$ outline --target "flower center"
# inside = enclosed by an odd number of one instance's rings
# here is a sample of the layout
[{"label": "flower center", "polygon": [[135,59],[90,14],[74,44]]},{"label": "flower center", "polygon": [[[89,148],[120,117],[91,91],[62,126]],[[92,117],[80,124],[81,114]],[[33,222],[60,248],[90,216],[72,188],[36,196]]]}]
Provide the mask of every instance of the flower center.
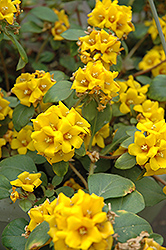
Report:
[{"label": "flower center", "polygon": [[162,152],[158,152],[157,155],[162,158],[164,157],[164,154]]},{"label": "flower center", "polygon": [[46,137],[45,140],[46,143],[48,143],[52,142],[52,138]]},{"label": "flower center", "polygon": [[145,144],[141,146],[141,148],[143,151],[147,151],[148,149],[148,148],[147,144]]},{"label": "flower center", "polygon": [[28,95],[29,94],[29,90],[27,89],[25,89],[23,93],[25,94],[23,95]]},{"label": "flower center", "polygon": [[66,133],[64,136],[64,139],[69,140],[73,137],[72,136],[70,133]]},{"label": "flower center", "polygon": [[88,234],[87,233],[87,229],[84,227],[82,227],[78,229],[79,233],[82,235]]}]

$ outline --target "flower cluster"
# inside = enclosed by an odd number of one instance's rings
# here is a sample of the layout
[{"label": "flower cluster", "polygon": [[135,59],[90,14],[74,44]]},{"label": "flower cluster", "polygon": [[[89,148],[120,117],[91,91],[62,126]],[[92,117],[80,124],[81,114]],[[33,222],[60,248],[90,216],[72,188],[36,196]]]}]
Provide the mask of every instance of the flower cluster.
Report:
[{"label": "flower cluster", "polygon": [[32,103],[33,104],[35,108],[39,102],[41,102],[42,99],[45,94],[56,82],[51,76],[49,72],[39,71],[37,70],[36,72],[31,74],[29,73],[23,73],[16,79],[16,83],[12,89],[12,92],[17,96],[20,101],[20,103],[26,106],[30,107]]},{"label": "flower cluster", "polygon": [[88,62],[88,64],[83,68],[84,69],[80,68],[74,73],[74,80],[73,84],[71,88],[76,90],[77,93],[82,93],[97,94],[103,104],[103,101],[108,101],[112,99],[112,97],[114,97],[118,95],[117,91],[118,92],[120,88],[117,82],[114,81],[118,74],[118,72],[113,72],[106,70],[101,61],[98,61],[94,63],[92,62]]},{"label": "flower cluster", "polygon": [[90,125],[85,119],[80,116],[78,112],[76,112],[74,108],[69,109],[60,101],[58,106],[53,105],[45,112],[38,115],[37,118],[32,120],[33,122],[35,132],[33,132],[31,136],[34,142],[35,149],[37,150],[39,154],[44,155],[51,164],[64,160],[64,161],[68,161],[73,157],[75,149],[80,148],[83,142],[83,139],[86,134],[90,133],[89,129]]},{"label": "flower cluster", "polygon": [[105,147],[104,140],[104,139],[108,137],[110,133],[109,123],[108,123],[102,127],[94,136],[93,138],[92,145],[93,147],[96,143],[99,147],[103,148]]},{"label": "flower cluster", "polygon": [[70,249],[76,250],[77,249],[91,250],[100,249],[100,250],[111,249],[113,241],[112,235],[114,232],[111,222],[108,220],[106,212],[103,212],[102,209],[104,205],[104,199],[95,195],[95,194],[90,195],[79,189],[78,192],[71,199],[67,197],[62,193],[59,194],[58,198],[54,200],[50,203],[46,199],[45,203],[37,207],[32,208],[29,212],[29,215],[31,219],[29,224],[27,230],[31,231],[40,223],[45,220],[49,223],[50,229],[48,233],[52,239],[54,246],[54,250],[63,249],[65,250]]},{"label": "flower cluster", "polygon": [[36,151],[35,150],[31,136],[32,132],[32,126],[28,125],[24,126],[19,132],[15,131],[14,131],[12,136],[13,138],[10,143],[12,149],[17,149],[18,153],[21,154],[26,154],[28,149],[32,151]]},{"label": "flower cluster", "polygon": [[126,38],[128,34],[132,31],[134,31],[134,27],[131,21],[132,17],[132,13],[130,5],[129,7],[122,5],[118,5],[118,1],[116,0],[113,1],[109,0],[104,0],[102,1],[96,1],[96,3],[95,7],[92,12],[88,14],[89,20],[88,18],[88,23],[93,26],[96,27],[103,28],[107,28],[111,30],[115,33],[118,38],[122,38],[122,37]]},{"label": "flower cluster", "polygon": [[110,65],[118,63],[117,62],[117,56],[120,52],[121,51],[120,47],[121,43],[118,39],[118,38],[114,36],[109,34],[104,30],[98,31],[94,29],[89,34],[83,37],[80,37],[78,42],[77,43],[80,47],[80,52],[81,56],[80,57],[82,62],[86,64],[90,61],[94,62],[98,60],[101,60],[104,66],[105,66],[108,70]]},{"label": "flower cluster", "polygon": [[54,40],[59,40],[59,41],[64,39],[60,34],[67,30],[68,29],[70,25],[68,20],[68,16],[66,15],[64,10],[59,11],[55,9],[54,10],[54,11],[57,15],[59,20],[55,22],[54,26],[51,30],[52,35],[54,36]]},{"label": "flower cluster", "polygon": [[145,93],[148,91],[149,84],[146,84],[146,85],[142,87],[138,82],[134,80],[133,76],[130,75],[128,80],[126,81],[118,81],[118,82],[120,86],[119,97],[119,101],[121,102],[120,107],[120,111],[125,114],[126,114],[132,111],[131,110],[132,106],[141,104],[142,103],[145,101],[146,97]]},{"label": "flower cluster", "polygon": [[[150,34],[153,41],[157,38],[158,34],[158,30],[154,19],[150,21],[145,21],[145,25],[148,26],[150,26],[148,30],[149,35]],[[159,18],[159,20],[163,34],[164,34],[165,39],[166,41],[166,15],[165,15],[161,18]]]},{"label": "flower cluster", "polygon": [[14,20],[14,14],[18,12],[19,12],[19,4],[22,2],[19,0],[13,0],[15,1],[9,0],[1,0],[0,3],[0,20],[5,20],[11,25],[13,24]]},{"label": "flower cluster", "polygon": [[23,172],[17,176],[18,178],[18,179],[11,181],[10,180],[10,184],[17,187],[21,187],[24,190],[28,192],[33,192],[35,187],[36,189],[42,182],[39,178],[41,177],[41,173],[34,173],[30,174],[30,173],[26,171],[24,172]]},{"label": "flower cluster", "polygon": [[143,70],[146,70],[155,66],[158,64],[161,63],[160,65],[152,69],[151,71],[154,77],[160,74],[166,74],[166,62],[160,63],[163,61],[165,60],[165,54],[163,49],[161,45],[158,46],[154,46],[151,50],[150,49],[147,53],[143,58],[141,62],[139,64],[139,68]]},{"label": "flower cluster", "polygon": [[9,115],[10,119],[12,116],[12,110],[9,106],[10,102],[6,100],[3,96],[4,96],[0,88],[0,120],[4,120],[7,115]]}]

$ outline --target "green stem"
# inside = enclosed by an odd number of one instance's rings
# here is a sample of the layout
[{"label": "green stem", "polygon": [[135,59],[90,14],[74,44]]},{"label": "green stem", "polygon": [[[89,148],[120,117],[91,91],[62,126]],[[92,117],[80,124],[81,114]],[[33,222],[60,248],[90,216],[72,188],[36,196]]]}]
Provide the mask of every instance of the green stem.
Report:
[{"label": "green stem", "polygon": [[86,99],[84,98],[88,95],[83,95],[83,96],[79,98],[79,99],[73,106],[73,108],[75,108],[80,104],[83,99]]},{"label": "green stem", "polygon": [[97,117],[96,115],[95,119],[92,129],[93,129],[92,132],[89,144],[88,150],[91,151],[92,147],[93,138],[95,134],[96,125],[97,121]]},{"label": "green stem", "polygon": [[38,62],[39,59],[41,54],[43,51],[46,45],[49,40],[50,36],[50,34],[48,34],[47,38],[46,38],[40,48],[36,57],[35,62]]},{"label": "green stem", "polygon": [[70,161],[69,164],[70,167],[73,171],[80,179],[84,185],[87,190],[88,188],[88,184],[84,178],[77,170],[72,164]]},{"label": "green stem", "polygon": [[163,49],[165,53],[166,56],[166,44],[163,32],[162,31],[162,30],[159,20],[155,6],[153,0],[149,0],[149,2],[152,13],[153,16],[158,30],[159,35],[163,48]]},{"label": "green stem", "polygon": [[91,162],[89,169],[89,176],[93,174],[94,172],[95,163],[93,163]]}]

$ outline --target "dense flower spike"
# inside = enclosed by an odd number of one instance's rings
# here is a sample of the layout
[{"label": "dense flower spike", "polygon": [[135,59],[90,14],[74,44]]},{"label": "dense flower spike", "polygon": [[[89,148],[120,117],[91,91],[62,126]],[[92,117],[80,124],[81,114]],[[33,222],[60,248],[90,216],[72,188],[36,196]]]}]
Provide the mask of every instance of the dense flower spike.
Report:
[{"label": "dense flower spike", "polygon": [[33,142],[31,138],[32,130],[32,126],[28,125],[24,126],[19,132],[14,131],[13,136],[14,137],[10,142],[12,150],[13,149],[17,149],[18,153],[21,154],[26,154],[27,152],[27,150],[34,151],[35,151],[35,148]]},{"label": "dense flower spike", "polygon": [[59,20],[55,22],[54,26],[51,30],[53,37],[54,35],[54,40],[59,40],[59,41],[64,39],[60,34],[67,30],[70,26],[68,19],[68,16],[66,15],[64,10],[59,11],[55,9],[54,10],[54,11],[57,15]]},{"label": "dense flower spike", "polygon": [[33,104],[35,108],[39,102],[40,103],[41,102],[43,97],[48,90],[49,89],[53,86],[56,82],[51,76],[49,72],[45,73],[44,71],[39,71],[37,70],[36,72],[31,74],[27,73],[23,73],[16,79],[16,83],[12,89],[12,92],[17,96],[20,101],[20,103],[26,106],[30,107],[31,105],[32,104]]},{"label": "dense flower spike", "polygon": [[89,61],[85,68],[79,68],[74,74],[74,79],[75,77],[73,84],[71,88],[76,90],[76,92],[81,93],[85,93],[86,91],[90,91],[89,94],[93,94],[94,92],[98,90],[99,97],[101,91],[105,94],[108,99],[109,100],[118,95],[117,91],[118,92],[120,88],[118,84],[113,80],[117,77],[118,73],[119,72],[113,72],[106,70],[101,61],[98,61],[94,63]]},{"label": "dense flower spike", "polygon": [[23,172],[17,176],[18,178],[18,179],[11,181],[10,180],[10,184],[17,187],[21,187],[24,190],[28,192],[33,192],[35,187],[36,189],[42,182],[39,178],[41,177],[41,173],[32,173],[32,174],[26,171],[24,172]]},{"label": "dense flower spike", "polygon": [[110,65],[118,63],[117,62],[117,56],[120,52],[123,49],[120,49],[121,42],[117,40],[119,39],[118,38],[108,33],[102,29],[101,31],[98,31],[94,29],[89,35],[82,37],[80,37],[78,42],[77,43],[80,47],[80,52],[81,56],[80,57],[82,62],[86,64],[90,61],[93,60],[93,62],[98,61],[96,60],[101,60],[104,66],[108,69],[109,69]]},{"label": "dense flower spike", "polygon": [[89,16],[88,23],[91,25],[95,27],[103,28],[105,27],[111,30],[115,33],[118,38],[126,38],[128,34],[132,31],[134,31],[134,27],[131,21],[132,17],[132,13],[130,5],[129,7],[122,5],[118,5],[118,1],[116,0],[113,1],[109,0],[104,0],[102,1],[96,1],[96,3],[95,7],[91,13],[87,15]]},{"label": "dense flower spike", "polygon": [[83,142],[83,139],[86,134],[90,133],[89,128],[90,127],[89,123],[77,113],[73,107],[70,111],[61,101],[58,106],[52,105],[45,113],[41,113],[36,119],[32,120],[34,125],[35,132],[32,133],[32,138],[34,142],[34,145],[39,154],[43,155],[47,158],[50,163],[58,162],[63,160],[66,161],[70,160],[73,157],[75,149],[80,148]]},{"label": "dense flower spike", "polygon": [[13,0],[1,0],[0,3],[0,20],[4,20],[5,19],[10,25],[13,24],[14,20],[14,14],[17,13],[18,9],[17,11],[17,5],[18,5],[22,2],[18,0],[11,1]]},{"label": "dense flower spike", "polygon": [[71,199],[67,197],[61,192],[58,197],[50,203],[46,200],[43,204],[37,207],[33,208],[29,211],[29,215],[31,219],[27,230],[31,231],[40,223],[44,220],[49,223],[50,229],[48,233],[52,239],[54,246],[55,250],[61,249],[58,247],[63,247],[62,249],[77,249],[90,250],[98,249],[102,250],[111,249],[113,243],[113,239],[111,235],[115,232],[114,231],[111,223],[108,219],[106,213],[102,211],[104,204],[104,199],[95,195],[95,194],[90,195],[79,189],[78,193],[75,194]]},{"label": "dense flower spike", "polygon": [[[157,38],[158,34],[158,30],[154,19],[151,21],[145,21],[145,25],[148,26],[150,26],[148,30],[149,35],[150,34],[153,41]],[[161,24],[162,31],[164,35],[166,41],[166,15],[165,15],[161,18],[159,18],[160,26]]]}]

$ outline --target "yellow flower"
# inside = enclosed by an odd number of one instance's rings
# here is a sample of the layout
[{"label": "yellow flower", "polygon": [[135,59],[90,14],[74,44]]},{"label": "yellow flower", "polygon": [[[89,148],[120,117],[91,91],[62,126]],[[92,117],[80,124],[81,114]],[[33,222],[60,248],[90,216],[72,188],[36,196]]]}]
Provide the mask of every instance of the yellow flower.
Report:
[{"label": "yellow flower", "polygon": [[144,175],[144,176],[148,176],[159,175],[166,174],[166,168],[160,168],[157,170],[156,171],[152,170],[150,163],[146,163],[145,166],[146,171]]},{"label": "yellow flower", "polygon": [[152,249],[159,250],[165,250],[166,248],[161,246],[156,242],[152,239],[150,238],[144,238],[144,240],[145,246],[144,244],[143,250],[154,250]]},{"label": "yellow flower", "polygon": [[137,89],[130,88],[125,92],[127,93],[121,93],[120,96],[121,105],[120,106],[120,111],[125,114],[130,112],[131,110],[130,105],[134,105],[142,103],[146,98],[147,97],[143,94],[141,92],[139,96]]},{"label": "yellow flower", "polygon": [[[151,21],[145,21],[145,25],[148,26],[150,26],[148,30],[148,32],[151,36],[152,40],[154,41],[158,35],[158,30],[156,26],[155,20],[154,19]],[[159,21],[165,38],[166,40],[166,15],[161,18],[159,18]]]},{"label": "yellow flower", "polygon": [[32,133],[32,138],[34,142],[34,145],[39,154],[44,155],[48,159],[50,163],[58,162],[63,160],[66,161],[70,160],[73,157],[75,148],[80,148],[83,142],[83,137],[84,139],[85,134],[90,133],[89,128],[90,127],[89,123],[76,112],[73,107],[70,111],[64,104],[60,102],[58,106],[52,105],[45,113],[41,113],[37,118],[32,120],[34,125],[35,132]]},{"label": "yellow flower", "polygon": [[11,142],[11,148],[13,149],[17,149],[18,153],[21,154],[25,154],[27,153],[27,149],[32,150],[30,151],[35,151],[35,146],[34,148],[33,142],[31,138],[32,130],[32,126],[28,125],[27,125],[24,127],[18,132],[15,131],[14,136],[17,138],[13,138]]},{"label": "yellow flower", "polygon": [[0,159],[2,156],[2,148],[1,150],[2,146],[6,145],[6,140],[4,138],[0,138]]},{"label": "yellow flower", "polygon": [[137,129],[141,130],[142,131],[147,133],[145,134],[153,134],[155,135],[157,139],[166,139],[165,135],[166,129],[166,124],[164,119],[159,121],[155,123],[154,123],[151,121],[150,120],[143,123],[139,122],[137,125]]},{"label": "yellow flower", "polygon": [[53,37],[54,35],[54,40],[59,40],[59,41],[64,39],[60,34],[67,30],[69,27],[70,26],[67,15],[66,15],[64,10],[62,10],[59,12],[58,10],[54,9],[54,11],[57,15],[59,20],[55,22],[54,26],[51,30]]},{"label": "yellow flower", "polygon": [[19,200],[19,193],[17,192],[15,187],[12,187],[12,190],[14,191],[11,192],[10,199],[15,203],[18,198]]},{"label": "yellow flower", "polygon": [[156,140],[156,136],[152,134],[145,136],[142,132],[136,131],[135,134],[134,139],[134,143],[133,143],[128,146],[128,150],[129,154],[136,156],[136,158],[137,164],[142,165],[143,165],[148,161],[149,157],[153,157],[157,152],[156,153],[157,149],[155,148]]},{"label": "yellow flower", "polygon": [[157,67],[152,70],[152,73],[155,78],[156,76],[162,74],[166,75],[166,63],[164,62]]},{"label": "yellow flower", "polygon": [[142,113],[143,117],[142,116],[140,120],[138,120],[142,123],[144,123],[146,120],[147,119],[151,121],[156,123],[157,122],[164,119],[164,109],[161,107],[159,107],[159,104],[156,100],[156,102],[150,100],[146,100],[140,105],[135,105],[133,109],[138,112]]},{"label": "yellow flower", "polygon": [[148,87],[151,85],[147,84],[143,86],[142,86],[136,81],[134,79],[132,75],[131,74],[128,78],[127,82],[126,80],[126,85],[131,88],[135,89],[139,92],[138,93],[146,94],[148,90]]},{"label": "yellow flower", "polygon": [[47,200],[42,204],[33,208],[31,208],[29,212],[28,213],[28,214],[30,218],[30,222],[28,226],[28,230],[31,232],[35,229],[37,225],[38,225],[44,221],[44,216],[49,214],[50,210],[49,204],[49,200],[45,199]]},{"label": "yellow flower", "polygon": [[160,64],[160,58],[161,58],[160,54],[157,50],[151,49],[153,50],[148,51],[146,55],[144,56],[142,60],[139,64],[139,68],[143,70],[149,69],[150,68],[158,64],[159,62]]},{"label": "yellow flower", "polygon": [[42,182],[39,178],[41,177],[41,173],[30,174],[30,173],[26,171],[24,172],[23,172],[17,176],[19,178],[13,181],[10,181],[10,184],[14,186],[20,187],[24,190],[28,192],[33,192],[35,187],[36,189]]},{"label": "yellow flower", "polygon": [[104,247],[101,249],[105,250],[108,245],[110,250],[112,246],[112,236],[111,236],[114,232],[112,225],[108,220],[105,212],[101,212],[104,205],[104,199],[95,195],[95,194],[90,195],[79,189],[78,192],[71,199],[60,193],[57,199],[49,204],[52,205],[53,209],[50,216],[48,215],[44,216],[44,219],[50,224],[50,229],[48,233],[52,238],[54,245],[55,250],[63,246],[63,249],[82,249],[86,250],[91,249],[99,249],[99,247]]},{"label": "yellow flower", "polygon": [[13,5],[18,4],[22,1],[17,1],[5,0],[1,0],[0,3],[0,20],[4,20],[5,19],[9,24],[13,24],[14,18],[13,20],[14,16],[14,13],[17,13],[17,10],[15,6]]},{"label": "yellow flower", "polygon": [[55,80],[52,79],[50,73],[46,73],[43,71],[36,71],[35,73],[31,74],[27,73],[23,73],[16,79],[16,83],[12,89],[12,92],[17,96],[20,101],[20,103],[26,106],[30,107],[31,105],[32,104],[33,104],[35,108],[37,105],[42,99],[44,95],[47,91],[50,88],[55,84]]},{"label": "yellow flower", "polygon": [[150,168],[155,171],[159,170],[160,169],[166,169],[166,141],[162,139],[161,139],[159,143],[158,144],[160,145],[156,145],[156,151],[154,156],[154,153],[150,159],[149,164],[150,162]]},{"label": "yellow flower", "polygon": [[95,135],[92,142],[92,146],[94,146],[96,143],[99,147],[103,148],[105,147],[104,140],[104,139],[108,137],[110,133],[109,124],[109,123],[105,125],[95,134]]},{"label": "yellow flower", "polygon": [[7,115],[9,115],[10,111],[11,113],[11,108],[9,106],[10,102],[3,98],[3,95],[1,91],[0,92],[0,120],[4,120]]}]

